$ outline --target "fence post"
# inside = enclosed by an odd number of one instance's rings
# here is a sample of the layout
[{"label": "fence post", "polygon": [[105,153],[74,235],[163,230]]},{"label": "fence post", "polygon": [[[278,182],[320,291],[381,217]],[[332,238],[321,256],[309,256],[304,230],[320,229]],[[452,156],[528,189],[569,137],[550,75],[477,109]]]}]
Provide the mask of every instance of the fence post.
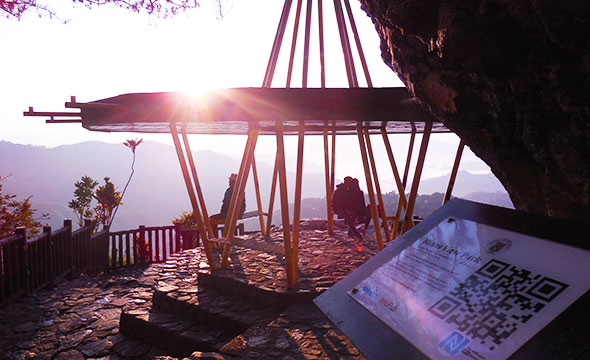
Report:
[{"label": "fence post", "polygon": [[106,226],[108,227],[103,228],[103,231],[106,231],[105,238],[103,245],[105,248],[106,256],[104,270],[105,271],[115,267],[114,246],[115,246],[114,239],[112,242],[113,249],[110,249],[111,242],[110,227],[111,226]]},{"label": "fence post", "polygon": [[[178,252],[180,251],[181,237],[181,224],[179,223],[174,223],[174,228],[175,238],[176,248]],[[187,248],[187,246],[185,236],[182,236],[182,250],[188,249]]]},{"label": "fence post", "polygon": [[97,258],[97,241],[92,238],[92,231],[93,221],[90,219],[84,219],[84,228],[87,228],[87,237],[85,241],[88,244],[85,244],[85,250],[88,255],[89,273],[93,274],[98,273]]},{"label": "fence post", "polygon": [[[70,280],[74,276],[73,267],[73,255],[72,232],[72,219],[64,219],[63,223],[63,227],[68,228],[68,231],[66,231],[64,237],[60,240],[64,243],[59,247],[63,250],[63,254],[61,254],[60,262],[64,262],[62,266],[68,272],[65,276]],[[53,238],[52,241],[56,241]]]},{"label": "fence post", "polygon": [[43,268],[45,268],[40,271],[44,272],[45,282],[49,283],[49,282],[53,280],[51,272],[52,262],[51,255],[52,257],[52,246],[51,241],[52,243],[51,232],[52,234],[51,226],[43,226],[43,232],[45,236],[43,240],[44,243],[41,249],[42,249],[40,256],[44,264]]},{"label": "fence post", "polygon": [[140,225],[139,228],[138,232],[139,232],[136,244],[135,243],[136,254],[135,258],[139,260],[139,264],[144,264],[146,261],[146,256],[148,253],[148,246],[146,246],[145,235],[145,225]]},{"label": "fence post", "polygon": [[17,279],[18,283],[17,288],[19,290],[23,289],[26,293],[29,291],[28,280],[28,268],[26,252],[26,227],[19,227],[15,230],[15,234],[19,236],[19,238],[17,241],[17,248],[18,266]]},{"label": "fence post", "polygon": [[61,242],[57,248],[59,259],[58,258],[59,263],[58,265],[60,269],[60,275],[66,272],[70,268],[71,270],[70,264],[71,258],[67,255],[71,250],[72,228],[72,219],[64,219],[63,226],[69,229],[65,232],[65,236],[63,238],[59,238],[56,240]]}]

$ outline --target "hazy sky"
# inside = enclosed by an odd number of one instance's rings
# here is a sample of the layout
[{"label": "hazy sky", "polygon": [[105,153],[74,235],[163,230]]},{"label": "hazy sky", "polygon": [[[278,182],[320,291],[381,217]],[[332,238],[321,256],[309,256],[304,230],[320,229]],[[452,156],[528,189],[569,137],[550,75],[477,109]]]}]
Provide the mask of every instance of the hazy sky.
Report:
[{"label": "hazy sky", "polygon": [[[43,119],[23,117],[22,112],[32,106],[38,111],[64,111],[64,103],[73,95],[83,102],[134,92],[179,91],[196,93],[213,88],[261,86],[268,58],[283,5],[279,0],[243,0],[227,1],[226,14],[219,20],[211,1],[203,0],[201,8],[165,21],[108,6],[97,7],[91,10],[82,7],[72,8],[70,0],[50,1],[61,17],[69,19],[67,24],[31,13],[23,17],[21,21],[0,19],[0,30],[3,40],[3,55],[0,60],[0,140],[52,147],[92,140],[120,143],[126,139],[139,137],[171,144],[170,136],[120,133],[103,133],[86,131],[79,124],[57,125],[45,124]],[[378,37],[370,20],[356,2],[352,1],[355,17],[375,87],[403,86],[392,71],[381,61]],[[326,41],[327,87],[347,87],[340,45],[331,1],[324,1]],[[240,154],[245,143],[244,137],[230,136],[201,136],[191,135],[192,150],[207,149],[233,155]],[[338,161],[340,175],[359,172],[361,168],[356,137],[348,137],[338,141],[338,157],[351,161]],[[273,87],[285,86],[288,51],[290,47],[293,17],[290,17]],[[319,87],[319,69],[317,35],[311,42],[309,87]],[[323,159],[309,154],[321,154],[321,138],[315,137],[306,143],[306,158],[322,166]],[[292,86],[301,86],[302,32],[298,42],[298,54]],[[273,153],[275,145],[274,138],[266,137],[259,140],[257,154]],[[393,141],[401,157],[408,139],[400,136]],[[459,140],[453,135],[435,136],[442,142],[456,144]],[[316,7],[314,3],[312,34],[317,34]],[[287,141],[288,151],[294,152],[296,139],[292,137]],[[449,162],[442,173],[447,172],[454,153],[445,154]],[[431,169],[425,172],[425,177],[442,175]],[[465,161],[477,161],[468,151]],[[378,156],[379,161],[385,161],[385,154]]]}]

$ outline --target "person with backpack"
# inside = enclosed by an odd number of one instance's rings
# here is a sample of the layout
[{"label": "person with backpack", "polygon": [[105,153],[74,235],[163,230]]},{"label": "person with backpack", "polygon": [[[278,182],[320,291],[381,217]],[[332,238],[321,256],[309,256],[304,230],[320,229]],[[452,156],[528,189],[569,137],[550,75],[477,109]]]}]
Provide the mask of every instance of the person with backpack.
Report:
[{"label": "person with backpack", "polygon": [[332,208],[335,214],[337,214],[339,218],[344,219],[345,224],[348,226],[348,233],[351,237],[356,238],[360,243],[364,240],[362,235],[356,228],[357,218],[365,218],[365,204],[364,195],[359,185],[358,179],[348,176],[344,178],[344,182],[337,185],[332,197]]}]

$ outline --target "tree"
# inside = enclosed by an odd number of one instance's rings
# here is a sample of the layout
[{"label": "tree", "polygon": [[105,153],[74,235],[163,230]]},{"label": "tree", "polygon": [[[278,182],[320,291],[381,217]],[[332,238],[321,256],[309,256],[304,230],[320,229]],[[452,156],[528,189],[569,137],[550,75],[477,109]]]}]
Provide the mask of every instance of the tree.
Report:
[{"label": "tree", "polygon": [[82,176],[80,181],[75,182],[74,199],[68,203],[68,207],[73,210],[77,218],[78,224],[80,227],[84,226],[84,219],[91,218],[95,215],[91,209],[91,204],[93,197],[94,189],[99,183],[90,177],[86,176]]},{"label": "tree", "polygon": [[118,206],[122,205],[121,198],[121,193],[115,190],[114,184],[110,182],[110,177],[104,177],[105,184],[98,187],[93,197],[97,200],[98,204],[94,209],[96,215],[96,219],[103,225],[103,229],[110,227],[114,218],[114,212]]},{"label": "tree", "polygon": [[[162,18],[166,18],[199,7],[199,0],[71,0],[73,5],[83,5],[90,8],[107,4],[112,4],[124,9],[139,13],[144,13]],[[58,17],[56,11],[47,5],[45,0],[0,0],[0,17],[20,19],[23,14],[28,11],[34,11],[40,16]],[[220,16],[223,0],[215,0],[219,8]]]},{"label": "tree", "polygon": [[[143,139],[130,139],[122,143],[132,151],[132,155],[131,172],[122,192],[117,192],[114,185],[108,176],[104,178],[105,184],[99,187],[94,191],[95,187],[100,183],[87,176],[82,176],[81,181],[75,182],[74,199],[68,203],[68,207],[74,210],[79,225],[83,227],[85,218],[93,218],[103,225],[103,229],[109,227],[112,223],[119,207],[122,203],[122,200],[134,174],[134,168],[136,157],[136,149],[142,143]],[[99,203],[92,209],[91,204],[94,198]]]},{"label": "tree", "polygon": [[49,218],[47,214],[43,214],[38,218],[34,217],[36,209],[32,207],[30,201],[31,197],[25,199],[21,201],[16,199],[16,195],[8,194],[4,194],[2,190],[3,185],[1,181],[7,177],[0,177],[0,239],[13,235],[16,228],[22,226],[26,228],[28,237],[32,237],[39,234],[39,229],[42,225],[39,220],[45,220]]}]

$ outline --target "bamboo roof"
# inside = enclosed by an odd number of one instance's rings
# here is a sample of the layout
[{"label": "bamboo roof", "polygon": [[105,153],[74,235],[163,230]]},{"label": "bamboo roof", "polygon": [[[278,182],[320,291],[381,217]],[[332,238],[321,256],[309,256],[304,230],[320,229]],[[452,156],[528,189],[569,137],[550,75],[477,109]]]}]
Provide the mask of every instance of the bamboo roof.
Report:
[{"label": "bamboo roof", "polygon": [[383,128],[389,133],[409,133],[414,129],[421,133],[425,123],[433,122],[433,132],[449,132],[446,128],[431,115],[417,105],[405,87],[395,88],[232,88],[210,91],[199,97],[177,92],[143,93],[125,94],[85,103],[73,101],[66,103],[66,108],[80,109],[80,112],[36,112],[31,108],[25,116],[50,116],[49,123],[80,122],[84,128],[94,131],[121,132],[170,133],[170,123],[180,124],[188,134],[246,134],[249,128],[259,127],[262,134],[276,134],[276,121],[283,121],[285,134],[297,134],[300,122],[304,122],[306,134],[322,134],[324,128],[335,129],[337,134],[355,134],[358,123],[374,134]]}]

